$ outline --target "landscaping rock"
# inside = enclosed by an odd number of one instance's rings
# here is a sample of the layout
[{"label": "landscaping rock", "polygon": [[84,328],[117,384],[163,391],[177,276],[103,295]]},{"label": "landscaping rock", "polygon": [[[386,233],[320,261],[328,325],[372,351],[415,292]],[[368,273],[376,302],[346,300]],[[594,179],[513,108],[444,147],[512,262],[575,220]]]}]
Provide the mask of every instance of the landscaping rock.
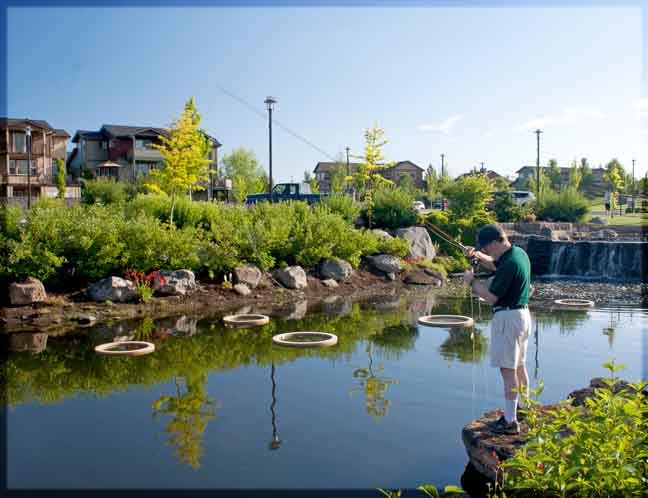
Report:
[{"label": "landscaping rock", "polygon": [[9,289],[9,294],[10,304],[16,306],[21,306],[46,301],[46,293],[43,284],[37,279],[29,276],[23,283],[11,283]]},{"label": "landscaping rock", "polygon": [[88,288],[86,293],[89,298],[95,301],[127,302],[133,300],[137,297],[137,292],[133,282],[117,277],[108,277],[92,284]]},{"label": "landscaping rock", "polygon": [[237,292],[239,295],[246,296],[252,293],[250,289],[246,284],[240,283],[235,285],[234,286],[233,288],[235,292]]},{"label": "landscaping rock", "polygon": [[291,289],[299,289],[307,287],[307,279],[305,271],[299,266],[290,266],[285,268],[279,269],[274,272],[273,276],[284,286]]},{"label": "landscaping rock", "polygon": [[591,224],[607,224],[609,223],[608,218],[604,217],[596,216],[597,217],[592,217],[590,221]]},{"label": "landscaping rock", "polygon": [[396,230],[395,235],[408,241],[410,245],[408,256],[413,259],[420,259],[431,260],[436,256],[436,252],[429,234],[426,228],[415,226]]},{"label": "landscaping rock", "polygon": [[78,323],[82,325],[90,325],[96,322],[97,320],[96,316],[90,315],[79,315],[77,318]]},{"label": "landscaping rock", "polygon": [[387,273],[386,272],[385,277],[388,281],[395,281],[396,279],[396,274],[394,273]]},{"label": "landscaping rock", "polygon": [[194,274],[191,270],[183,269],[172,271],[160,270],[156,275],[153,281],[153,289],[160,294],[182,296],[191,293],[197,289],[196,279]]},{"label": "landscaping rock", "polygon": [[294,303],[290,303],[282,312],[282,316],[287,320],[299,320],[303,319],[306,315],[308,310],[308,300],[304,300]]},{"label": "landscaping rock", "polygon": [[369,263],[373,268],[386,273],[396,273],[400,272],[401,268],[402,260],[398,257],[392,255],[384,254],[380,254],[375,256],[368,256],[367,259]]},{"label": "landscaping rock", "polygon": [[327,287],[332,288],[337,288],[338,286],[338,284],[336,280],[332,279],[324,279],[326,280],[322,280],[322,284]]},{"label": "landscaping rock", "polygon": [[324,300],[322,306],[322,311],[327,315],[340,316],[345,316],[351,313],[352,309],[352,302],[350,299],[346,299],[340,296],[330,296]]},{"label": "landscaping rock", "polygon": [[46,349],[48,335],[44,333],[11,333],[9,336],[9,350],[16,352],[23,352],[40,353]]},{"label": "landscaping rock", "polygon": [[426,274],[437,279],[442,282],[446,282],[446,279],[442,273],[437,270],[428,268],[424,268],[423,270],[425,274]]},{"label": "landscaping rock", "polygon": [[433,276],[428,275],[425,271],[419,269],[415,269],[408,273],[405,277],[403,281],[407,284],[414,285],[432,285],[437,287],[441,286],[442,282],[441,280]]},{"label": "landscaping rock", "polygon": [[602,229],[600,230],[591,232],[590,236],[591,240],[595,241],[597,240],[601,241],[610,240],[615,240],[618,238],[618,234],[616,231],[609,229]]},{"label": "landscaping rock", "polygon": [[332,279],[336,281],[343,281],[349,278],[353,274],[353,269],[350,263],[341,259],[334,259],[323,262],[319,271],[320,275],[326,279]]},{"label": "landscaping rock", "polygon": [[234,279],[234,283],[239,284],[244,284],[251,289],[256,288],[259,284],[263,275],[260,269],[255,266],[241,266],[234,269],[233,275]]},{"label": "landscaping rock", "polygon": [[372,229],[371,232],[372,233],[379,238],[383,240],[389,240],[394,238],[387,232],[383,230],[377,229]]}]

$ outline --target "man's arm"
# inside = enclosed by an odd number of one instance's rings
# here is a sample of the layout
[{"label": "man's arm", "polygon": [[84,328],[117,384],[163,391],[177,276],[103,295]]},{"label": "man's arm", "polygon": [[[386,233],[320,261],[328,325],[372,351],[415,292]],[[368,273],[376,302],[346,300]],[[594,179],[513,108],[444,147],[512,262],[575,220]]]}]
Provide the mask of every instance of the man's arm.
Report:
[{"label": "man's arm", "polygon": [[494,294],[490,292],[485,282],[480,281],[476,279],[472,279],[470,284],[472,289],[474,293],[481,297],[487,302],[491,305],[495,304],[499,298]]}]

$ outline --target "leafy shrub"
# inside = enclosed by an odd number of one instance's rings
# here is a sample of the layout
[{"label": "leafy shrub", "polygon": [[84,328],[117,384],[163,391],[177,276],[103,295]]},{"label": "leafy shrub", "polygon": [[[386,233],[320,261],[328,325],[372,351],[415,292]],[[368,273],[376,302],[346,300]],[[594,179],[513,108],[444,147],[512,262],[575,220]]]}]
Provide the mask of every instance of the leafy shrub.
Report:
[{"label": "leafy shrub", "polygon": [[347,223],[353,224],[360,214],[362,209],[361,205],[348,195],[336,194],[324,197],[320,202],[320,204],[328,208],[330,212],[340,215]]},{"label": "leafy shrub", "polygon": [[582,194],[575,189],[570,187],[557,192],[550,190],[546,190],[541,193],[540,197],[536,202],[536,214],[539,220],[549,221],[570,222],[582,222],[589,212],[589,204]]},{"label": "leafy shrub", "polygon": [[105,178],[99,178],[95,180],[83,180],[81,189],[82,199],[85,204],[117,204],[126,202],[134,194],[132,186],[124,182],[120,182]]},{"label": "leafy shrub", "polygon": [[[611,389],[617,380],[614,376],[615,371],[624,367],[615,365],[613,360],[603,365],[611,372],[611,379],[603,379],[608,388],[596,388],[594,397],[586,400],[585,406],[553,410],[548,420],[540,420],[535,409],[529,410],[527,420],[529,427],[527,444],[517,449],[514,457],[502,464],[504,470],[511,470],[503,486],[505,491],[532,490],[542,496],[604,497],[611,496],[645,496],[648,471],[648,452],[645,442],[645,435],[648,430],[648,405],[644,391],[648,383],[644,382],[630,385],[634,392]],[[534,400],[528,400],[532,407],[540,404]],[[542,386],[533,393],[541,394]]]},{"label": "leafy shrub", "polygon": [[382,228],[393,229],[411,226],[417,223],[418,218],[412,206],[414,199],[413,195],[399,188],[387,187],[376,189],[373,198],[373,222],[376,227]]},{"label": "leafy shrub", "polygon": [[498,222],[515,222],[523,220],[528,216],[533,213],[533,206],[531,202],[527,203],[524,205],[518,205],[510,192],[499,192],[494,195],[492,210],[495,214]]},{"label": "leafy shrub", "polygon": [[443,192],[444,196],[448,198],[449,203],[450,217],[453,219],[466,218],[470,219],[476,214],[485,211],[487,203],[491,198],[491,193],[493,189],[493,183],[489,178],[481,174],[462,176],[450,183],[444,188]]}]

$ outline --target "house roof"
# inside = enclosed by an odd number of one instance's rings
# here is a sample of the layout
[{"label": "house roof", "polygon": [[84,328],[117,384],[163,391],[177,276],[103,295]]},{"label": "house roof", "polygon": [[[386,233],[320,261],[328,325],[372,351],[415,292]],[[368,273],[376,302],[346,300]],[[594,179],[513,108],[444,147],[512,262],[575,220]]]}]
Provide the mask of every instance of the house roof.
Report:
[{"label": "house roof", "polygon": [[424,171],[424,168],[421,167],[415,163],[409,160],[403,160],[405,161],[400,161],[388,169],[394,169],[402,165],[409,164],[421,170],[422,171]]},{"label": "house roof", "polygon": [[122,165],[109,160],[108,160],[97,165],[97,168],[101,168],[114,167],[120,168],[123,166]]},{"label": "house roof", "polygon": [[0,126],[16,126],[31,125],[49,131],[54,132],[56,131],[49,124],[49,123],[43,120],[37,120],[25,118],[23,119],[0,117]]},{"label": "house roof", "polygon": [[[519,173],[523,171],[533,170],[534,171],[536,170],[537,166],[523,166],[523,167],[517,170],[516,173]],[[559,167],[559,168],[561,172],[568,172],[573,168],[569,167]],[[606,169],[601,167],[596,167],[598,168],[591,168],[592,172],[598,172],[603,171]],[[540,170],[548,169],[548,166],[540,166]]]},{"label": "house roof", "polygon": [[54,129],[55,135],[58,136],[64,136],[70,138],[69,132],[68,134],[67,131],[62,129]]},{"label": "house roof", "polygon": [[[145,126],[115,125],[113,124],[103,124],[99,131],[78,130],[71,141],[77,144],[81,136],[87,139],[98,139],[114,137],[147,136],[159,136],[157,135],[169,136],[169,130],[164,128]],[[212,136],[201,130],[207,138],[213,141],[216,147],[220,147],[222,144]]]},{"label": "house roof", "polygon": [[[318,162],[314,170],[315,173],[322,172],[329,172],[333,170],[337,165],[341,165],[342,167],[346,167],[346,162]],[[392,170],[397,168],[402,165],[409,164],[423,171],[421,167],[409,160],[400,161],[385,170]],[[353,171],[359,167],[363,163],[351,162],[349,164],[349,169]]]}]

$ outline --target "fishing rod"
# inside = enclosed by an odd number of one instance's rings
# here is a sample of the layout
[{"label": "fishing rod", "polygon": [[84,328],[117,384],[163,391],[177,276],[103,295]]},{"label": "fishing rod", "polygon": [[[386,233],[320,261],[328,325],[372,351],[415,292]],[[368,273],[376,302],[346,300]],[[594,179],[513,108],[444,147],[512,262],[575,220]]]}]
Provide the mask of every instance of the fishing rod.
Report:
[{"label": "fishing rod", "polygon": [[[449,243],[460,249],[465,253],[467,247],[455,240],[449,235],[444,231],[432,223],[427,220],[425,220],[424,224],[433,231],[432,232],[440,238]],[[476,257],[472,257],[471,260],[471,265],[476,269],[479,263]]]}]

